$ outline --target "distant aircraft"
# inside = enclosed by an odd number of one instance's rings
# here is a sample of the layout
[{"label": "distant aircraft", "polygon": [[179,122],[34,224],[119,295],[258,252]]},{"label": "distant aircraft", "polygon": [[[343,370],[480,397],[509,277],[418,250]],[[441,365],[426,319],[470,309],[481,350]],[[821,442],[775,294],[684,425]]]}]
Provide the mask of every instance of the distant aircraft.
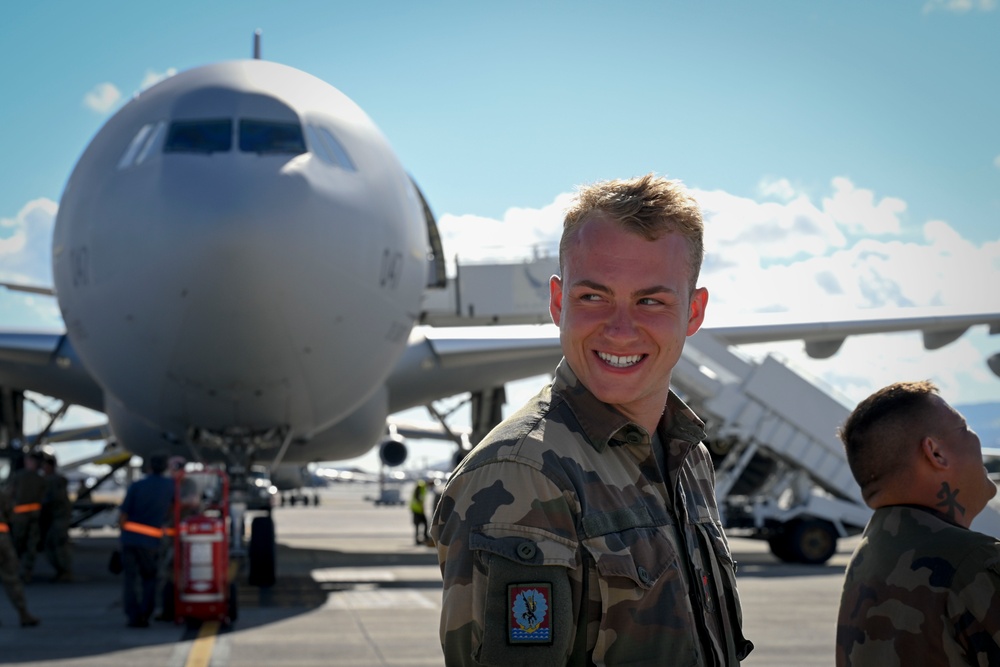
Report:
[{"label": "distant aircraft", "polygon": [[[384,461],[398,465],[407,455],[400,436],[385,438],[388,415],[464,392],[473,393],[473,443],[500,420],[504,383],[552,371],[561,355],[553,326],[420,327],[423,291],[444,284],[444,263],[436,222],[423,196],[368,115],[336,88],[300,70],[255,58],[214,64],[183,71],[138,94],[110,119],[90,142],[69,178],[59,206],[52,248],[54,287],[7,286],[56,296],[66,331],[0,331],[0,426],[8,441],[22,433],[24,391],[36,392],[105,413],[118,445],[143,458],[157,452],[228,465],[237,491],[254,464],[267,466],[276,479],[280,468],[299,469],[308,462],[341,460],[362,455],[381,442]],[[248,557],[265,562],[275,546],[270,516],[253,519]],[[940,324],[944,329],[986,322],[1000,327],[1000,316]],[[727,343],[745,342],[749,330],[724,333]],[[914,320],[906,328],[933,324]],[[804,327],[795,336],[810,340]]]}]

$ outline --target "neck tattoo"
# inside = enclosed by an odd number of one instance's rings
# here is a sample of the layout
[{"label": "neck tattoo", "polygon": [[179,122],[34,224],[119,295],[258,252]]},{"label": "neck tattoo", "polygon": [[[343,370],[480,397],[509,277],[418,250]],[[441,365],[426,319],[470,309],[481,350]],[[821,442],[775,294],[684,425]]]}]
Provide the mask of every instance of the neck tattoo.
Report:
[{"label": "neck tattoo", "polygon": [[942,500],[936,506],[952,520],[957,520],[956,511],[964,517],[965,509],[957,500],[957,496],[960,492],[959,488],[952,491],[948,482],[943,482],[940,490],[937,494],[937,498]]}]

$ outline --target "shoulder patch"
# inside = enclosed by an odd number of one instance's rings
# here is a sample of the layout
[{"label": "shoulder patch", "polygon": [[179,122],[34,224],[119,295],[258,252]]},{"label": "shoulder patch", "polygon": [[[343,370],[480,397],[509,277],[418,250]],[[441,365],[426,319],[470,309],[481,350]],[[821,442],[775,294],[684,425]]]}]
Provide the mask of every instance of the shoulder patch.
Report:
[{"label": "shoulder patch", "polygon": [[551,583],[517,583],[508,585],[508,643],[522,645],[529,644],[548,645],[553,643],[553,629],[551,625],[552,607]]}]

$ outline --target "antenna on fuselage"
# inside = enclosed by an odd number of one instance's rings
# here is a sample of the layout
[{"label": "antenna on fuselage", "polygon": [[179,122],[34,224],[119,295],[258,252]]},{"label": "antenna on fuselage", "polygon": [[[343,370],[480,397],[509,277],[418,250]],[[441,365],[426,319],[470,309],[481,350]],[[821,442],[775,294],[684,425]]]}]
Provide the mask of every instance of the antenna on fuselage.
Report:
[{"label": "antenna on fuselage", "polygon": [[262,30],[256,29],[254,33],[253,52],[253,59],[261,59],[261,46],[260,48]]}]

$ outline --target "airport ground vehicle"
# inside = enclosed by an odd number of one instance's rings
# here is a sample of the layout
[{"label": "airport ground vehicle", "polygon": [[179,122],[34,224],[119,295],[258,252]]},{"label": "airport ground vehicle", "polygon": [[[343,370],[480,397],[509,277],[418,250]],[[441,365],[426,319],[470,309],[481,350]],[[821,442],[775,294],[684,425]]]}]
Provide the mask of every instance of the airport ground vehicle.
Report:
[{"label": "airport ground vehicle", "polygon": [[230,576],[230,537],[229,480],[222,467],[207,467],[200,470],[181,471],[175,476],[176,488],[174,508],[174,616],[177,623],[214,620],[231,624],[237,617],[237,602],[236,587]]}]

